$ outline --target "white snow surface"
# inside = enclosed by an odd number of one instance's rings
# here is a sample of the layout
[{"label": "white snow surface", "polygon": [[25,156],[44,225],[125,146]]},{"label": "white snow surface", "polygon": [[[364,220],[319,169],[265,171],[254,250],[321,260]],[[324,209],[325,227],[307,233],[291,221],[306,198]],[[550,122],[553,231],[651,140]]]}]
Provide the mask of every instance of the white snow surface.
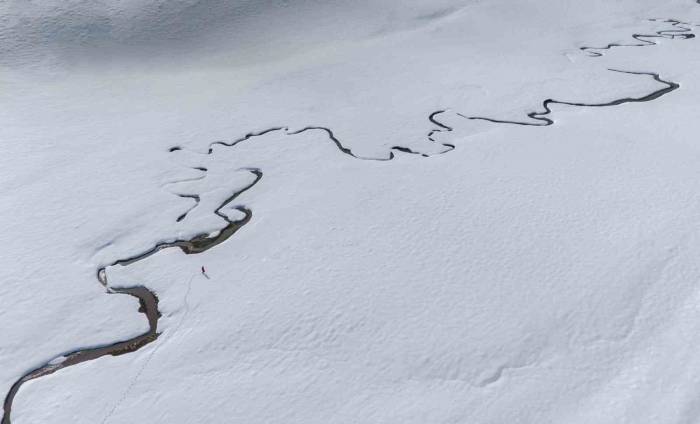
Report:
[{"label": "white snow surface", "polygon": [[[263,178],[222,211],[239,220],[238,204],[252,209],[253,219],[226,242],[195,256],[169,248],[135,264],[106,268],[111,286],[146,285],[160,298],[159,339],[136,352],[83,363],[25,383],[14,401],[11,423],[439,423],[690,423],[700,422],[700,248],[699,145],[700,40],[656,38],[657,46],[612,48],[593,58],[580,47],[638,43],[631,35],[679,28],[666,19],[683,21],[694,31],[700,28],[700,6],[694,1],[409,0],[319,1],[10,0],[0,3],[0,215],[5,243],[0,270],[0,387],[4,393],[25,373],[80,348],[104,345],[142,333],[149,328],[133,297],[106,293],[95,276],[98,268],[144,252],[158,243],[219,231],[226,222],[213,212],[223,200],[252,182],[251,168],[261,169]],[[681,87],[652,101],[604,107],[551,106],[552,126],[527,126],[464,119],[469,116],[541,124],[527,116],[547,99],[590,104],[642,97],[665,87],[650,75],[615,72],[610,69],[659,75]],[[357,158],[342,153],[324,129],[291,134],[308,126],[328,128]],[[283,128],[229,147],[210,143],[231,141],[272,128]],[[175,220],[195,203],[176,194],[197,194],[202,201],[180,222]],[[396,145],[424,155],[397,152]]]}]

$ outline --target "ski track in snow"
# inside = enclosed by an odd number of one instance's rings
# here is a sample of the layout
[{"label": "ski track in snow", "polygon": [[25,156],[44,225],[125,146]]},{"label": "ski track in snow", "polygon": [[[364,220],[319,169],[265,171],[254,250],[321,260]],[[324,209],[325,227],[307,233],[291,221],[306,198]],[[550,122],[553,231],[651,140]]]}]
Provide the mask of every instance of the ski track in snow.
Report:
[{"label": "ski track in snow", "polygon": [[[105,424],[113,415],[114,413],[121,405],[127,397],[145,370],[154,356],[162,345],[163,344],[158,344],[148,355],[143,364],[122,395],[105,416],[101,422],[101,424]],[[184,301],[185,308],[184,312],[171,334],[177,333],[189,314],[190,308],[188,300],[191,290],[193,281],[196,274],[193,274],[190,278],[187,285],[187,289],[183,299]]]},{"label": "ski track in snow", "polygon": [[[245,216],[238,220],[231,220],[221,211],[238,197],[256,185],[263,177],[262,170],[255,168],[242,168],[253,176],[253,181],[228,197],[212,212],[226,222],[225,227],[214,234],[201,233],[188,240],[182,239],[160,242],[150,249],[140,254],[115,261],[98,269],[96,278],[105,288],[108,294],[127,294],[137,298],[141,306],[138,312],[145,313],[149,322],[149,331],[132,338],[103,346],[77,349],[61,355],[21,376],[10,388],[3,403],[4,412],[0,424],[11,424],[11,413],[13,401],[21,386],[28,381],[52,374],[64,368],[109,355],[115,356],[134,352],[155,341],[161,335],[157,327],[160,314],[157,295],[144,286],[124,287],[110,287],[107,280],[107,268],[114,266],[127,266],[149,257],[164,249],[178,247],[186,254],[198,254],[218,245],[232,236],[252,219],[252,211],[244,205],[233,206]],[[630,103],[636,103],[653,101],[679,88],[678,83],[662,79],[659,74],[652,72],[641,72],[609,69],[614,72],[649,76],[665,86],[641,97],[627,97],[600,103],[585,103],[547,99],[542,102],[543,111],[530,112],[526,115],[534,122],[501,120],[487,117],[471,116],[456,112],[457,116],[470,120],[478,120],[501,124],[529,126],[548,126],[554,124],[551,105],[561,105],[583,107],[609,107]],[[389,161],[396,157],[395,152],[419,155],[426,158],[432,155],[397,145],[390,147],[387,157],[363,157],[355,154],[339,140],[330,128],[319,126],[307,126],[299,130],[291,131],[287,126],[279,126],[248,134],[231,142],[217,141],[211,143],[205,155],[212,155],[214,146],[234,147],[240,143],[274,132],[281,132],[290,136],[297,135],[310,131],[322,131],[341,153],[360,160]],[[611,43],[601,47],[579,47],[591,57],[601,57],[604,51],[619,47],[645,47],[659,44],[652,39],[691,39],[695,37],[690,27],[697,25],[674,19],[651,19],[648,21],[670,23],[675,29],[658,30],[652,34],[633,34],[632,38],[640,42],[636,44]],[[454,144],[439,142],[432,136],[441,132],[452,132],[453,128],[441,122],[437,117],[450,109],[441,109],[430,114],[427,119],[436,127],[427,134],[427,139],[446,148],[435,155],[446,153],[455,148]],[[157,350],[157,347],[151,353],[123,395],[114,405],[101,422],[106,422],[121,404]],[[193,200],[195,204],[175,219],[178,223],[200,204],[200,195],[193,193],[182,194],[173,192],[177,196]],[[208,169],[203,167],[189,167],[203,174],[198,177],[168,182],[163,187],[206,178]],[[484,387],[498,380],[506,367],[501,367],[491,376],[483,380],[477,387]],[[173,146],[168,152],[184,150],[182,146]],[[177,331],[184,320],[184,315],[173,332]],[[190,290],[191,279],[185,297],[185,303]]]}]

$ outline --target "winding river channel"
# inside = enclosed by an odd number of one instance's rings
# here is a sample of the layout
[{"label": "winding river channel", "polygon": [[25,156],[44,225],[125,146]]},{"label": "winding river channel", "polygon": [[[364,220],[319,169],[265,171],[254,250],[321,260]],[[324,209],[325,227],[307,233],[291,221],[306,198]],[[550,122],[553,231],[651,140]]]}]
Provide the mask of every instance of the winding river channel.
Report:
[{"label": "winding river channel", "polygon": [[[161,315],[158,306],[158,296],[145,286],[123,287],[111,287],[107,280],[107,269],[112,266],[128,266],[144,259],[164,249],[179,248],[186,254],[199,254],[222,243],[231,237],[252,219],[252,211],[244,205],[233,207],[244,215],[240,220],[231,220],[221,211],[243,193],[255,186],[263,178],[263,172],[255,167],[244,170],[255,176],[251,183],[235,192],[221,203],[213,212],[225,221],[226,225],[214,235],[201,234],[187,240],[178,240],[158,243],[149,250],[128,258],[120,259],[97,270],[96,277],[109,293],[133,296],[140,302],[139,312],[145,314],[149,324],[149,330],[135,337],[100,347],[76,349],[61,356],[24,374],[10,388],[3,402],[4,413],[0,424],[11,424],[11,413],[15,397],[24,383],[52,374],[62,369],[109,355],[115,356],[134,352],[159,339],[158,322]],[[611,71],[639,75],[647,75],[663,85],[660,89],[640,97],[626,97],[607,102],[590,104],[548,99],[542,102],[543,111],[536,111],[526,114],[532,121],[511,121],[457,114],[465,119],[487,121],[499,124],[510,124],[532,126],[547,126],[555,123],[550,116],[552,111],[550,106],[556,104],[583,107],[606,107],[632,103],[653,101],[679,88],[679,83],[664,80],[657,73],[624,71],[610,69]],[[251,133],[231,142],[217,142],[210,144],[206,154],[212,154],[216,145],[230,147],[274,131],[281,131],[288,135],[300,134],[309,131],[323,131],[340,152],[358,159],[385,161],[395,158],[394,152],[429,156],[402,146],[392,146],[386,158],[370,158],[357,156],[337,138],[331,129],[319,126],[309,126],[297,131],[290,132],[288,127],[273,127],[257,133]],[[675,29],[659,31],[653,34],[634,34],[633,38],[640,44],[609,44],[603,47],[584,47],[580,48],[593,56],[601,56],[600,51],[616,47],[641,47],[654,44],[652,38],[688,39],[693,38],[688,24],[675,20],[663,20],[673,25]],[[437,127],[428,134],[428,139],[434,142],[433,135],[439,132],[452,131],[452,128],[440,122],[438,117],[447,110],[438,110],[429,115],[428,120]],[[197,194],[179,196],[193,199],[196,205],[177,218],[177,222],[184,219],[189,211],[198,206],[200,200]],[[455,148],[453,144],[440,143],[445,149],[442,154]],[[170,152],[182,150],[180,146],[171,147]],[[192,168],[205,173],[207,168]]]}]

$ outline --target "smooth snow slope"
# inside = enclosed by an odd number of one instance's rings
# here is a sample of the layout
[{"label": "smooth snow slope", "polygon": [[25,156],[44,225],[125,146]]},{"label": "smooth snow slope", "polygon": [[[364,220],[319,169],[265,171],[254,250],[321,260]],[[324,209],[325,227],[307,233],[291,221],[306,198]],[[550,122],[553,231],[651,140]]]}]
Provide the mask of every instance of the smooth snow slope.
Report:
[{"label": "smooth snow slope", "polygon": [[[696,144],[700,46],[696,39],[658,39],[659,46],[610,48],[599,58],[589,57],[580,47],[635,42],[631,35],[678,29],[668,19],[700,23],[700,7],[692,1],[549,2],[496,0],[463,2],[144,2],[3,2],[0,26],[2,174],[1,208],[7,247],[1,274],[0,386],[4,392],[25,372],[77,348],[105,344],[143,332],[147,326],[133,299],[106,294],[95,278],[96,268],[147,250],[156,243],[220,229],[224,222],[212,212],[222,200],[249,182],[248,168],[262,169],[263,180],[235,201],[253,209],[253,220],[231,239],[204,254],[187,256],[170,248],[134,265],[107,269],[112,286],[145,284],[161,297],[161,338],[136,353],[81,364],[23,385],[13,407],[12,423],[58,422],[425,423],[546,423],[694,422],[698,421],[697,300],[698,213]],[[665,86],[649,76],[612,72],[607,69],[655,73],[681,87],[650,102],[595,108],[552,105],[553,126],[533,127],[464,119],[460,115],[522,122],[548,98],[591,105],[647,95]],[[230,147],[209,144],[278,126],[287,127]],[[288,135],[309,125],[327,128],[360,159],[342,153],[323,129]],[[198,194],[202,201],[181,222],[175,220],[194,203],[173,194]],[[198,273],[204,264],[211,279]]]}]

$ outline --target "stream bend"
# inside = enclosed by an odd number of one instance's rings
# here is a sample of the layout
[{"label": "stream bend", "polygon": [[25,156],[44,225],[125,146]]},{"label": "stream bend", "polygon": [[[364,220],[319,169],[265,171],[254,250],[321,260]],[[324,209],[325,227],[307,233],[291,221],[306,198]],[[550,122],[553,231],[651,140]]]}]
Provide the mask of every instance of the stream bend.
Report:
[{"label": "stream bend", "polygon": [[220,204],[214,213],[226,221],[227,225],[214,235],[200,234],[188,240],[177,240],[170,242],[162,242],[147,251],[135,256],[118,260],[107,266],[100,268],[97,272],[97,279],[106,289],[109,294],[124,294],[132,296],[138,299],[140,303],[139,312],[146,315],[150,328],[144,333],[126,340],[99,347],[78,349],[62,355],[26,373],[13,384],[6,396],[3,405],[4,412],[0,424],[11,424],[11,414],[14,398],[23,384],[27,382],[56,372],[62,369],[109,355],[116,356],[136,351],[156,340],[159,336],[158,327],[158,321],[161,316],[158,306],[158,297],[154,292],[143,286],[117,288],[108,286],[106,271],[108,267],[120,265],[125,266],[147,258],[161,250],[173,247],[178,247],[186,254],[196,254],[201,253],[221,243],[232,236],[252,219],[252,212],[244,206],[239,206],[235,208],[243,213],[245,217],[240,220],[230,220],[221,210],[243,193],[259,182],[263,175],[259,169],[246,169],[256,177],[252,183],[235,192]]}]

